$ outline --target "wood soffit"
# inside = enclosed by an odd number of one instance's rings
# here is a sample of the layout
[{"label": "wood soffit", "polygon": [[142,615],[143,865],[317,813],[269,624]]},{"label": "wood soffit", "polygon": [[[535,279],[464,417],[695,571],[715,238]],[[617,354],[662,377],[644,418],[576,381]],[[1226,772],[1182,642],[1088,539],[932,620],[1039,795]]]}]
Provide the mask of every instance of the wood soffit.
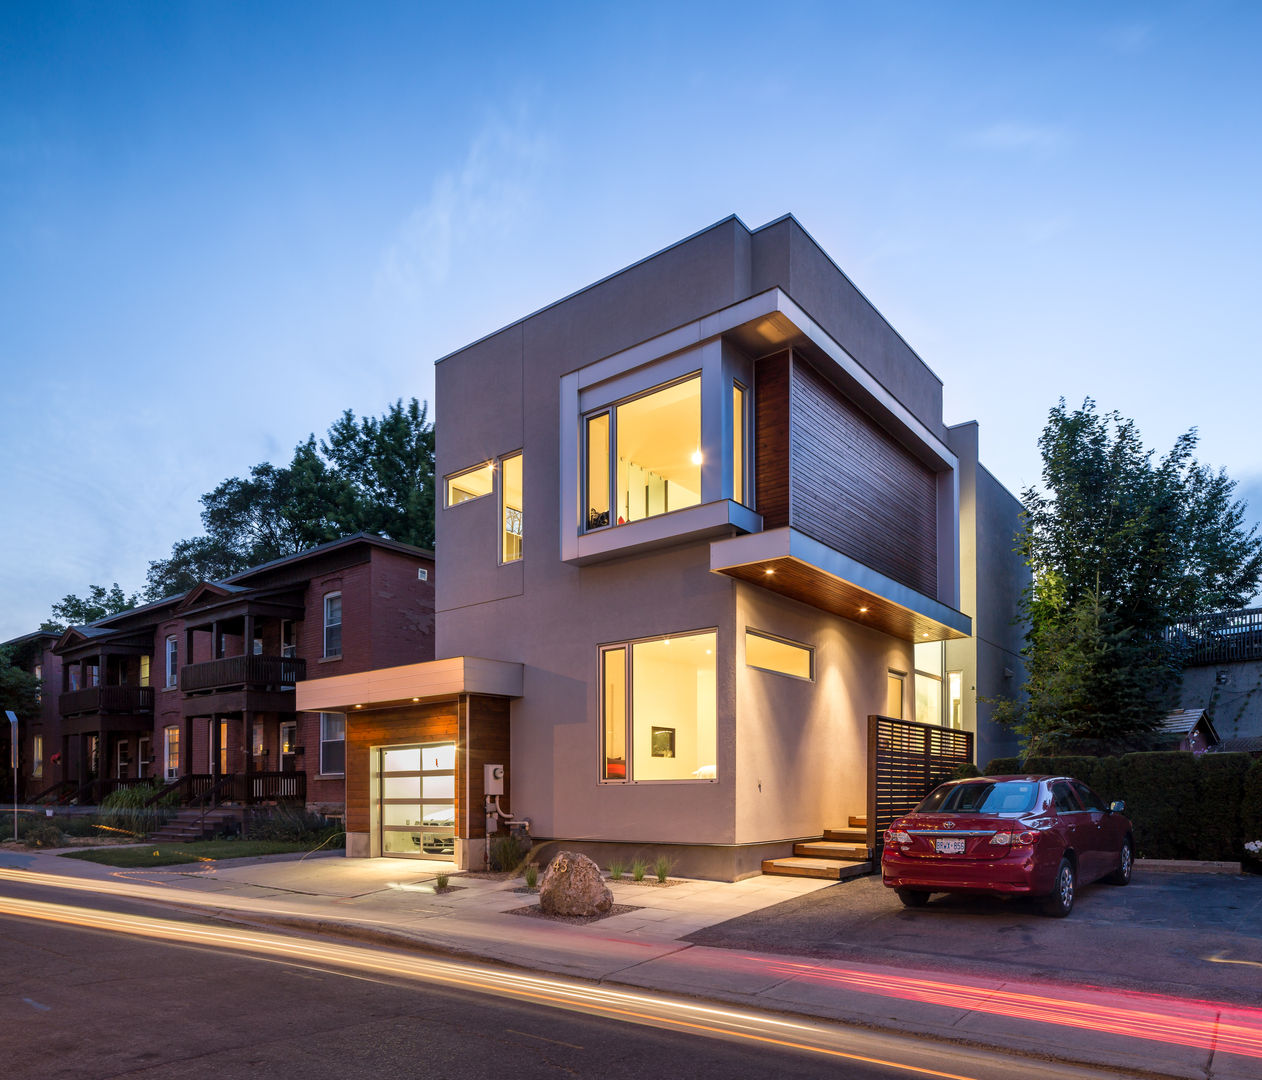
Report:
[{"label": "wood soffit", "polygon": [[966,639],[968,635],[900,605],[793,557],[782,557],[723,568],[717,572],[758,586],[908,642],[921,642]]}]

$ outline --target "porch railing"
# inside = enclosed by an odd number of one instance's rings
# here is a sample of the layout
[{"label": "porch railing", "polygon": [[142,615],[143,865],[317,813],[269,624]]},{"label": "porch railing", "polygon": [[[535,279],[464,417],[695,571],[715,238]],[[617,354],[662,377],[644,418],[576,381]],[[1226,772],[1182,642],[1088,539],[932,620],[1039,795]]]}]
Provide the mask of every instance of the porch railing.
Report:
[{"label": "porch railing", "polygon": [[63,716],[78,713],[152,713],[154,705],[154,692],[151,686],[99,685],[63,692],[59,699],[59,711]]},{"label": "porch railing", "polygon": [[49,786],[31,798],[30,803],[35,804],[64,804],[77,790],[79,785],[75,781],[61,780]]},{"label": "porch railing", "polygon": [[869,716],[867,818],[868,846],[878,858],[885,830],[898,817],[911,811],[932,789],[945,780],[961,765],[973,763],[974,735],[970,732],[873,715]]},{"label": "porch railing", "polygon": [[236,773],[221,775],[217,781],[212,774],[190,774],[166,785],[145,805],[155,805],[173,792],[181,805],[210,805],[227,802],[249,805],[267,802],[287,803],[305,803],[307,792],[306,772],[266,771],[247,774]]},{"label": "porch railing", "polygon": [[1206,665],[1262,659],[1262,607],[1236,611],[1215,613],[1179,622],[1167,628],[1166,639],[1180,649],[1183,663],[1188,666]]},{"label": "porch railing", "polygon": [[180,670],[180,688],[184,693],[214,690],[240,686],[250,689],[292,689],[297,681],[305,679],[306,659],[294,657],[247,655],[219,659],[185,666]]}]

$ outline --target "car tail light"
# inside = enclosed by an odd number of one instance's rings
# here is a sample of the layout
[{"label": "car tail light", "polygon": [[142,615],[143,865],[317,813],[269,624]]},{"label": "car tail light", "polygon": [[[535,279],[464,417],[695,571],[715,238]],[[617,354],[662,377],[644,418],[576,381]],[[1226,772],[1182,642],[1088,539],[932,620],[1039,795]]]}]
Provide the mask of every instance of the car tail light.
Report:
[{"label": "car tail light", "polygon": [[1001,831],[994,834],[989,843],[996,845],[1006,844],[1012,846],[1032,846],[1038,838],[1038,832],[1031,830],[1021,832]]},{"label": "car tail light", "polygon": [[887,844],[895,843],[898,844],[906,844],[911,843],[911,835],[900,829],[892,829],[886,832],[885,840]]}]

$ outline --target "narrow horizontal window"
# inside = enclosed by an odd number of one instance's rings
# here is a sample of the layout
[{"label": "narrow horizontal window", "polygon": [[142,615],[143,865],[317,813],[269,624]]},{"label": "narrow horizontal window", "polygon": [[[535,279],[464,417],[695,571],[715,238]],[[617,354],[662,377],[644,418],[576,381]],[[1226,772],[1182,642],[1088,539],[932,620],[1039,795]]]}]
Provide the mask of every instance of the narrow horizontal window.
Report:
[{"label": "narrow horizontal window", "polygon": [[813,648],[747,629],[745,639],[745,658],[748,666],[807,680],[813,679]]},{"label": "narrow horizontal window", "polygon": [[494,478],[494,463],[489,461],[474,468],[448,477],[446,481],[447,496],[446,505],[450,507],[490,494],[493,490]]}]

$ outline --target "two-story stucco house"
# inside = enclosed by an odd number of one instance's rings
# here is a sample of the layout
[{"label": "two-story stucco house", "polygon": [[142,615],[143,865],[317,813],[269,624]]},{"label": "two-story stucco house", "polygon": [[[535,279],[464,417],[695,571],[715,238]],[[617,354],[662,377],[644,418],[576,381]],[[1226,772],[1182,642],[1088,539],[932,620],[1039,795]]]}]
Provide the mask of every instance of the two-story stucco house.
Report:
[{"label": "two-story stucco house", "polygon": [[436,661],[336,679],[310,678],[298,687],[298,709],[346,712],[349,855],[423,854],[426,822],[456,821],[455,862],[476,866],[486,847],[485,765],[505,766],[503,810],[530,821],[531,836],[601,854],[667,851],[680,872],[735,878],[867,809],[869,717],[891,716],[974,733],[982,760],[1010,745],[978,701],[1020,686],[1020,629],[1012,624],[1024,573],[1012,550],[1019,505],[979,464],[977,425],[944,426],[940,380],[791,216],[752,231],[733,216],[440,360],[436,375],[437,461],[443,495],[437,530]]}]

